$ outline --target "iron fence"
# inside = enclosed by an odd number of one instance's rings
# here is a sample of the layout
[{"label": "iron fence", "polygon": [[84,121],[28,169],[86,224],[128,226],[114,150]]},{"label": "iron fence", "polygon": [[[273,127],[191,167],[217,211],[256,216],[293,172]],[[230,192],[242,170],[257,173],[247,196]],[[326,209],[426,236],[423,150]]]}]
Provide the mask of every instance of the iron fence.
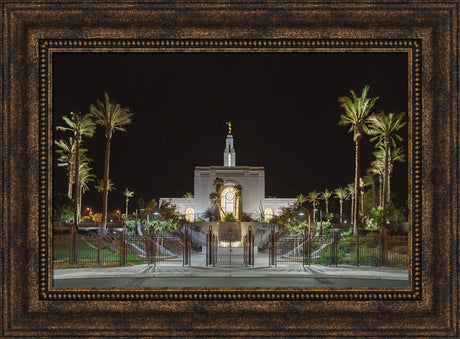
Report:
[{"label": "iron fence", "polygon": [[161,264],[180,265],[191,265],[191,239],[189,230],[185,230],[183,238],[175,236],[158,234],[149,234],[141,236],[137,235],[128,235],[124,232],[114,235],[105,235],[95,234],[91,235],[79,234],[73,232],[65,235],[55,235],[53,238],[53,264],[56,266],[70,264],[118,265],[135,264],[141,264],[145,263],[157,265]]},{"label": "iron fence", "polygon": [[387,236],[384,231],[381,235],[375,236],[340,236],[332,231],[330,235],[320,236],[310,235],[307,230],[303,235],[280,236],[272,230],[269,242],[269,266],[276,266],[279,264],[301,264],[305,265],[318,264],[327,265],[382,266],[403,268],[407,268],[409,260],[408,247],[408,236]]},{"label": "iron fence", "polygon": [[306,252],[307,251],[305,237],[301,235],[287,236],[281,236],[277,238],[275,234],[276,240],[269,242],[271,258],[269,260],[270,265],[274,265],[283,264],[287,265],[292,264],[298,265],[299,264],[305,264]]}]

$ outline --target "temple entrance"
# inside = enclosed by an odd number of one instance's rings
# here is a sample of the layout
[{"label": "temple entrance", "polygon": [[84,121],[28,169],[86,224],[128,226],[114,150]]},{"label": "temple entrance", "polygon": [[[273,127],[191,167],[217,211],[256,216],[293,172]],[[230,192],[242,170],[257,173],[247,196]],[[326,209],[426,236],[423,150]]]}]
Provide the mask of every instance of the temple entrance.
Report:
[{"label": "temple entrance", "polygon": [[207,235],[206,258],[206,266],[210,265],[214,266],[219,265],[235,265],[254,266],[254,235],[251,229],[249,227],[247,234],[243,236],[238,236],[234,230],[229,230],[226,232],[221,232],[217,235],[213,233],[212,228]]}]

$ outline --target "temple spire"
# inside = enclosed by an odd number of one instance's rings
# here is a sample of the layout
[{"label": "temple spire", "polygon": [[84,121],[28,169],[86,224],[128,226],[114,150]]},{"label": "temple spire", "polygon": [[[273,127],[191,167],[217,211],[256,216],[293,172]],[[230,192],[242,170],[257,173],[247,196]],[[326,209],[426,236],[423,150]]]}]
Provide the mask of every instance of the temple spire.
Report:
[{"label": "temple spire", "polygon": [[224,152],[224,166],[236,166],[236,153],[233,144],[233,137],[231,133],[231,126],[232,128],[231,122],[226,122],[226,123],[228,127],[228,134],[226,140],[226,144]]}]

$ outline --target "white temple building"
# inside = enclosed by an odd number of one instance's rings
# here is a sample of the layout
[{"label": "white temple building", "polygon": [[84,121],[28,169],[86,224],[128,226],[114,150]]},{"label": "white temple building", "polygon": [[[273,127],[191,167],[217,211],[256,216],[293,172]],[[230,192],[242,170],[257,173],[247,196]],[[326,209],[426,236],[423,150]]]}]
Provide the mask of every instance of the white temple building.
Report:
[{"label": "white temple building", "polygon": [[[210,194],[216,190],[213,185],[215,178],[221,178],[224,182],[224,186],[220,195],[222,210],[227,214],[233,214],[237,220],[243,220],[248,217],[255,220],[265,219],[265,221],[269,221],[274,215],[278,215],[281,211],[281,208],[295,203],[297,198],[265,198],[265,176],[264,167],[242,166],[236,166],[236,153],[233,136],[231,130],[231,123],[227,123],[229,128],[225,143],[225,148],[223,154],[223,166],[196,166],[194,172],[194,198],[160,198],[160,201],[168,201],[175,205],[178,212],[186,216],[186,219],[191,222],[196,221],[207,221],[205,216],[207,211],[214,207],[210,200]],[[241,188],[241,196],[239,197],[235,189],[239,185]]]}]

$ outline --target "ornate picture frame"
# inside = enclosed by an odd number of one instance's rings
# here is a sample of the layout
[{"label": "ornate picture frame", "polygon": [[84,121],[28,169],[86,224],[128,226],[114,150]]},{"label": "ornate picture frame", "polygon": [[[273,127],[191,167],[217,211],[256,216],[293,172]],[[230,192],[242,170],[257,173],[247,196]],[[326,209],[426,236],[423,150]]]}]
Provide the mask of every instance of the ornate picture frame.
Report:
[{"label": "ornate picture frame", "polygon": [[[322,335],[419,335],[458,336],[457,310],[458,152],[458,32],[458,2],[437,3],[423,2],[321,3],[313,2],[180,2],[173,5],[157,1],[147,2],[80,3],[45,1],[17,3],[2,0],[2,206],[2,336],[85,335],[119,336],[252,335],[293,336]],[[209,52],[215,50],[227,52],[236,51],[307,52],[311,51],[346,52],[407,52],[409,68],[409,199],[411,210],[409,218],[411,259],[408,288],[273,288],[157,288],[153,289],[52,288],[50,225],[51,198],[52,53],[156,51]]]}]

